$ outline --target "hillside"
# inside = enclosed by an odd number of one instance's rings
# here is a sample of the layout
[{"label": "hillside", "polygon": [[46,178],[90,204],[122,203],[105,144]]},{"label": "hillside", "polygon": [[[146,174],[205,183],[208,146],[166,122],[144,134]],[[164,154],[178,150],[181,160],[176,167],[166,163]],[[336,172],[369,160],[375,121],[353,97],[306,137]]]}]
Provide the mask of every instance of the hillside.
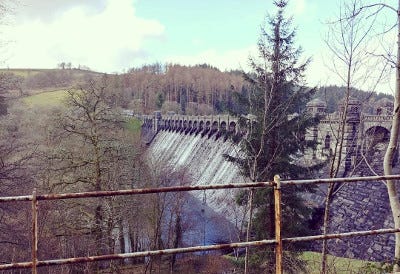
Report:
[{"label": "hillside", "polygon": [[0,85],[2,89],[0,93],[4,96],[13,98],[23,96],[54,90],[64,89],[73,87],[80,83],[84,82],[89,77],[94,77],[102,74],[100,73],[88,70],[72,69],[36,69],[23,68],[19,69],[0,69]]},{"label": "hillside", "polygon": [[[325,86],[321,87],[316,91],[315,98],[318,98],[327,103],[327,112],[331,113],[337,110],[339,103],[345,96],[346,88],[338,86]],[[363,108],[363,112],[372,114],[375,107],[375,102],[383,98],[387,98],[393,101],[393,96],[388,94],[369,92],[356,89],[351,90],[351,97],[357,98],[362,104]]]},{"label": "hillside", "polygon": [[[247,94],[249,85],[244,81],[241,71],[221,71],[207,64],[192,66],[184,66],[172,64],[154,64],[131,69],[127,73],[119,75],[115,74],[108,74],[112,79],[112,89],[118,94],[116,103],[120,106],[132,110],[137,113],[151,113],[156,110],[160,110],[164,112],[171,111],[184,114],[214,114],[225,113],[235,106],[235,93]],[[0,69],[0,96],[11,98],[25,97],[36,94],[43,93],[45,94],[24,101],[29,102],[50,102],[64,91],[75,87],[91,78],[100,76],[104,74],[88,70],[76,69],[30,69]],[[317,89],[315,97],[325,101],[328,107],[328,112],[333,112],[337,110],[340,99],[344,97],[345,88],[336,86],[325,86]],[[384,97],[391,99],[392,96],[385,94],[379,94],[353,89],[351,96],[359,99],[363,104],[364,112],[372,112],[375,102]],[[47,94],[50,99],[45,99]]]}]

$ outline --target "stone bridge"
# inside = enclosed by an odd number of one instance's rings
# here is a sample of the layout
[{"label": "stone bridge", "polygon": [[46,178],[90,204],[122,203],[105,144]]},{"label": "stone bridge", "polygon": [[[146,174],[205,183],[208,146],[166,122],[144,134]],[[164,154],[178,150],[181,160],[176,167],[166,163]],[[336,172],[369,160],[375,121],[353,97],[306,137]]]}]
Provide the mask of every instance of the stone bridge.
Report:
[{"label": "stone bridge", "polygon": [[238,125],[238,118],[233,116],[225,115],[201,116],[195,116],[172,114],[163,115],[159,112],[154,112],[153,115],[142,116],[143,123],[143,127],[150,129],[154,132],[164,131],[177,132],[187,135],[197,135],[206,136],[210,139],[212,135],[217,139],[222,136],[226,138],[229,136],[240,136],[245,133],[245,129],[240,129]]},{"label": "stone bridge", "polygon": [[392,115],[363,115],[362,118],[362,125],[363,129],[362,131],[364,135],[369,135],[374,132],[376,132],[380,129],[388,134],[389,134],[391,129],[392,123]]},{"label": "stone bridge", "polygon": [[[362,106],[359,100],[350,97],[348,102],[346,122],[344,129],[344,144],[346,157],[351,157],[359,146],[366,148],[379,143],[385,143],[389,140],[393,113],[393,102],[385,98],[377,102],[374,110],[374,114],[366,113],[362,113]],[[315,127],[309,130],[306,138],[310,140],[316,140],[319,144],[319,150],[322,156],[324,155],[335,147],[335,137],[341,129],[344,108],[343,101],[339,104],[339,108],[338,112],[330,113],[326,113],[326,103],[318,99],[315,99],[307,104],[309,113],[321,116],[320,123]]]}]

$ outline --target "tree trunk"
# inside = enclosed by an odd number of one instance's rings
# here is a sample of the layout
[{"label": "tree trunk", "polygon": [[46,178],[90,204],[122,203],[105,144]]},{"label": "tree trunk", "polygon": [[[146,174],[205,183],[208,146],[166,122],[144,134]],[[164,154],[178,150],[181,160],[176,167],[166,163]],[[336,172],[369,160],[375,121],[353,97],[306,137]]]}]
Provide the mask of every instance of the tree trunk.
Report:
[{"label": "tree trunk", "polygon": [[[341,123],[338,130],[338,139],[336,143],[333,157],[332,162],[330,168],[330,178],[336,178],[338,175],[342,160],[342,155],[344,147],[345,134],[347,122],[347,118],[349,103],[351,87],[352,80],[351,75],[351,71],[353,68],[352,63],[352,59],[353,53],[351,52],[348,60],[347,69],[346,96],[343,108],[343,113],[340,122]],[[323,231],[323,235],[325,236],[329,233],[330,213],[330,206],[332,202],[335,187],[335,183],[330,183],[328,189],[326,196],[325,204],[324,208]],[[323,274],[327,272],[326,266],[327,267],[328,240],[324,239],[322,243],[322,249],[321,272]]]},{"label": "tree trunk", "polygon": [[[182,236],[182,230],[181,219],[180,214],[178,214],[175,221],[175,229],[174,234],[173,248],[178,248],[180,244]],[[174,269],[176,261],[176,254],[173,254],[171,260],[171,273],[174,273]]]},{"label": "tree trunk", "polygon": [[[400,52],[400,0],[398,2],[397,25],[398,23],[397,46],[396,78],[396,82],[394,98],[394,108],[391,132],[389,142],[384,158],[384,175],[393,175],[392,166],[395,153],[397,146],[399,134],[400,112]],[[395,228],[400,228],[400,204],[397,193],[395,182],[392,180],[387,180],[387,187],[390,205],[392,212],[394,223]],[[395,233],[395,251],[394,262],[395,262],[393,271],[396,272],[400,271],[400,267],[399,263],[400,257],[400,233]]]}]

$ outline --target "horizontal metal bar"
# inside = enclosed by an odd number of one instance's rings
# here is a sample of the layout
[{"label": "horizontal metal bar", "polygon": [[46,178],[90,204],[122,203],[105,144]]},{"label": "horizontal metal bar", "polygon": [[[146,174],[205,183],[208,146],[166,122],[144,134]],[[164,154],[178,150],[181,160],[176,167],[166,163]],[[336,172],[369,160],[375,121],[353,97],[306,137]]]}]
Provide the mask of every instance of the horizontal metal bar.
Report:
[{"label": "horizontal metal bar", "polygon": [[4,197],[0,197],[0,202],[5,202],[22,201],[32,201],[33,197],[32,195],[26,195],[22,196],[14,196]]},{"label": "horizontal metal bar", "polygon": [[[40,261],[36,262],[38,267],[45,266],[49,266],[69,264],[91,262],[98,261],[111,260],[133,258],[151,256],[169,255],[173,254],[184,253],[191,253],[195,252],[208,251],[232,248],[241,248],[249,246],[261,246],[270,244],[274,244],[277,242],[274,240],[260,240],[262,241],[243,242],[227,244],[212,245],[170,249],[129,253],[112,254],[106,255],[94,256],[71,258]],[[25,262],[21,263],[6,264],[0,265],[0,270],[4,270],[20,268],[29,268],[33,265],[31,262]]]},{"label": "horizontal metal bar", "polygon": [[[245,188],[257,188],[269,186],[273,186],[274,182],[258,182],[256,183],[225,184],[202,185],[194,186],[175,186],[171,187],[151,188],[142,188],[122,190],[106,191],[80,192],[76,193],[54,194],[47,194],[37,195],[37,200],[58,200],[62,199],[83,198],[94,197],[117,196],[130,195],[149,194],[154,193],[177,192],[189,191],[202,190],[224,189]],[[32,201],[32,195],[28,195],[26,196],[0,197],[0,202],[19,201]]]},{"label": "horizontal metal bar", "polygon": [[[276,244],[276,239],[272,240],[266,240],[226,244],[190,247],[184,248],[167,249],[163,250],[148,251],[129,253],[114,254],[95,256],[82,257],[61,259],[38,261],[37,264],[38,267],[45,266],[59,265],[90,262],[109,260],[113,260],[151,256],[168,255],[182,253],[189,253],[203,251],[208,251],[232,248],[238,248]],[[284,243],[308,241],[339,238],[344,238],[355,237],[384,234],[400,232],[400,228],[398,229],[390,228],[392,229],[385,229],[339,233],[333,234],[298,237],[287,238],[281,239]],[[22,268],[28,268],[32,267],[32,262],[23,262],[21,263],[16,263],[0,265],[0,270],[4,270]]]},{"label": "horizontal metal bar", "polygon": [[260,187],[273,186],[274,182],[259,182],[255,183],[227,184],[201,185],[195,186],[177,186],[157,188],[151,188],[133,189],[125,190],[109,191],[87,192],[78,193],[56,194],[52,194],[38,195],[37,200],[52,200],[74,198],[93,197],[116,196],[128,195],[149,194],[155,193],[176,192],[203,190],[229,189],[240,188],[253,188]]},{"label": "horizontal metal bar", "polygon": [[19,262],[21,263],[16,263],[4,264],[0,265],[0,270],[20,269],[25,268],[32,268],[33,264],[32,262]]},{"label": "horizontal metal bar", "polygon": [[[95,197],[116,196],[131,195],[146,194],[166,192],[174,192],[191,191],[202,190],[223,189],[246,188],[257,188],[270,186],[274,186],[274,182],[258,182],[254,183],[223,184],[216,184],[193,186],[179,186],[156,188],[143,188],[123,190],[107,191],[80,192],[76,193],[54,194],[47,194],[37,195],[37,200],[50,200],[69,199],[76,198]],[[391,175],[389,176],[379,176],[357,177],[322,179],[296,180],[291,180],[281,181],[282,186],[310,184],[343,183],[352,183],[362,181],[396,180],[400,179],[400,175]],[[32,201],[32,195],[26,195],[24,196],[20,196],[0,197],[0,202],[21,201]]]},{"label": "horizontal metal bar", "polygon": [[400,228],[396,229],[394,228],[390,228],[392,229],[383,229],[375,230],[361,231],[349,232],[330,234],[325,235],[321,235],[307,236],[299,237],[285,238],[281,240],[284,242],[294,242],[311,241],[322,240],[327,239],[342,238],[356,237],[372,235],[376,235],[394,233],[400,232]]},{"label": "horizontal metal bar", "polygon": [[336,178],[317,179],[299,180],[289,180],[281,181],[281,185],[283,186],[288,185],[292,185],[313,184],[318,184],[339,183],[347,183],[372,181],[393,180],[400,180],[400,173],[399,175],[377,176],[356,177]]}]

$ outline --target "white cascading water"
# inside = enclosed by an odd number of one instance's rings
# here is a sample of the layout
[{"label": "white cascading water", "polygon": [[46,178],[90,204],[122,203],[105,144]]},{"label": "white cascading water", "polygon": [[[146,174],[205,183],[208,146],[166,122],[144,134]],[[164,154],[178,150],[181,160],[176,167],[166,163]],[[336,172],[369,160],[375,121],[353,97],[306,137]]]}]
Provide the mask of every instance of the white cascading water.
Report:
[{"label": "white cascading water", "polygon": [[224,141],[222,137],[215,141],[215,135],[208,139],[206,135],[202,138],[200,134],[196,136],[192,135],[186,135],[182,133],[164,131],[160,131],[154,139],[149,147],[149,153],[152,160],[167,163],[176,169],[185,168],[189,170],[192,180],[192,185],[217,184],[239,183],[245,181],[240,175],[238,167],[232,163],[227,161],[222,155],[226,154],[233,156],[237,154],[237,146],[228,141]]},{"label": "white cascading water", "polygon": [[[243,183],[247,180],[240,173],[239,168],[224,158],[224,153],[233,156],[238,155],[238,146],[228,141],[224,141],[223,136],[215,141],[215,134],[209,138],[205,135],[204,137],[181,133],[165,131],[160,131],[153,140],[149,146],[148,151],[148,158],[154,164],[163,164],[171,166],[174,170],[184,169],[189,173],[191,185]],[[208,216],[206,221],[207,225],[206,238],[203,244],[209,244],[222,239],[225,241],[237,240],[237,229],[243,219],[244,211],[235,204],[235,194],[238,190],[210,190],[206,191],[198,191],[190,192],[193,196],[191,215],[199,216],[198,220],[204,219],[204,213]]]}]

